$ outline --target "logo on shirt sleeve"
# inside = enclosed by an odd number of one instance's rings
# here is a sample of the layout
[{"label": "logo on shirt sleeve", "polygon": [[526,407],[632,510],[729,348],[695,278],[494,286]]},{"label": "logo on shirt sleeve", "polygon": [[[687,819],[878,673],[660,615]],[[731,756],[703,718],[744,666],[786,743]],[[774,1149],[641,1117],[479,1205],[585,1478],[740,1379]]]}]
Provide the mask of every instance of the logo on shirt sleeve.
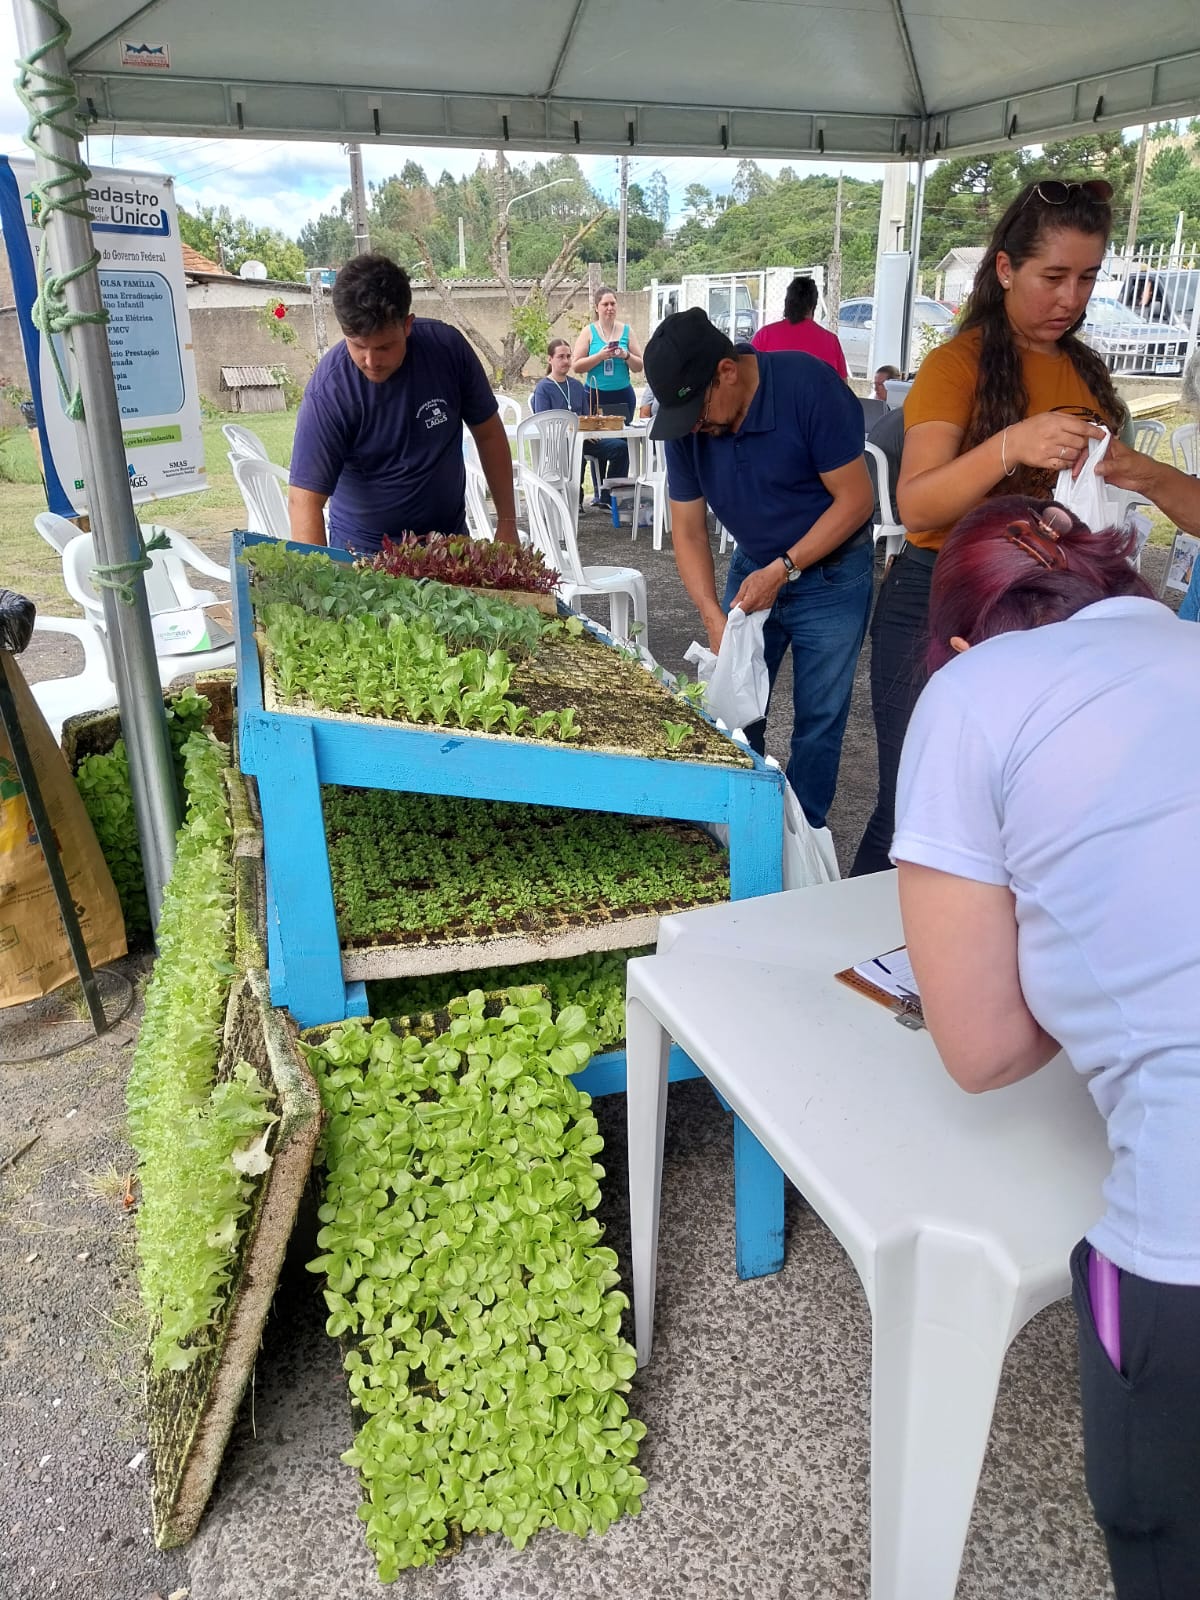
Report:
[{"label": "logo on shirt sleeve", "polygon": [[428,430],[449,423],[450,417],[447,402],[442,398],[434,398],[424,402],[418,409],[417,416]]}]

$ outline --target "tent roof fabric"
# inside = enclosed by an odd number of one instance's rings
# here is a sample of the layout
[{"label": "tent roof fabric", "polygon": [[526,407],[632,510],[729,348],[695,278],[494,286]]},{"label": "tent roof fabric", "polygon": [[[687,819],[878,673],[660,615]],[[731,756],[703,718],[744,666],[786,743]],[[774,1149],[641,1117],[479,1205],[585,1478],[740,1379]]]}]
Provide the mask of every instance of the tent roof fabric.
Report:
[{"label": "tent roof fabric", "polygon": [[324,0],[193,1],[59,0],[73,30],[68,50],[83,105],[98,127],[129,133],[296,138],[653,154],[896,159],[1018,145],[1187,113],[1200,102],[1200,27],[1195,0],[1144,0],[1080,9],[1077,0],[703,0],[439,0],[349,0],[334,15]]}]

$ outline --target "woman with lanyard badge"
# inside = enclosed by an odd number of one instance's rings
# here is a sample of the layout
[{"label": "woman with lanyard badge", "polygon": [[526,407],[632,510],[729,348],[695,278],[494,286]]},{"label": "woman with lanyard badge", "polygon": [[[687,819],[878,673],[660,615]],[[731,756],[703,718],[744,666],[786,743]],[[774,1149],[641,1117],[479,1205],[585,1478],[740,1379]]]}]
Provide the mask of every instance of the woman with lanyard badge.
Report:
[{"label": "woman with lanyard badge", "polygon": [[879,763],[878,799],[852,866],[852,876],[888,868],[897,772],[905,729],[926,676],[923,663],[930,586],[936,556],[953,524],[982,501],[998,494],[1050,495],[1059,470],[1074,465],[1101,423],[1117,432],[1127,416],[1103,361],[1077,337],[1105,251],[1111,226],[1111,186],[1103,180],[1071,181],[1045,179],[1026,185],[1000,219],[979,268],[959,332],[924,358],[904,407],[905,437],[896,498],[908,538],[883,581],[872,622],[871,693]]},{"label": "woman with lanyard badge", "polygon": [[[626,423],[633,419],[636,397],[630,373],[642,371],[641,349],[628,324],[618,324],[616,320],[616,295],[610,288],[600,288],[596,303],[597,318],[578,335],[572,355],[574,369],[584,380],[588,388],[596,391],[597,409],[604,414],[621,416]],[[628,472],[628,447],[623,439],[602,442],[601,448],[607,463],[606,476],[625,476]]]},{"label": "woman with lanyard badge", "polygon": [[[535,385],[530,402],[531,411],[535,414],[554,410],[567,411],[581,417],[588,415],[589,397],[584,385],[569,375],[571,363],[571,344],[561,336],[550,339],[547,347],[548,373]],[[594,463],[601,457],[600,446],[590,436],[583,444],[583,457],[593,459],[593,473],[599,491],[599,470]],[[580,487],[580,506],[584,502],[582,481]]]}]

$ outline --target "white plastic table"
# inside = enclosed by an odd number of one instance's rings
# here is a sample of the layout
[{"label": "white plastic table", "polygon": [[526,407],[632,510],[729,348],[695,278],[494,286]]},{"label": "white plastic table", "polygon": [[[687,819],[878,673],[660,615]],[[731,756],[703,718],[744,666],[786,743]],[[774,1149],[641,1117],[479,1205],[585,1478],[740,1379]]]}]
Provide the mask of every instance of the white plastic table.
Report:
[{"label": "white plastic table", "polygon": [[619,429],[591,432],[577,432],[574,439],[573,454],[572,482],[579,482],[582,476],[584,444],[589,441],[623,439],[630,445],[630,478],[641,476],[646,445],[649,435],[650,418],[628,424]]},{"label": "white plastic table", "polygon": [[849,1254],[862,1282],[873,1318],[871,1422],[871,1600],[952,1600],[1006,1348],[1029,1317],[1068,1292],[1070,1248],[1102,1210],[1101,1185],[1109,1166],[1103,1123],[1079,1077],[1062,1056],[1027,1081],[981,1097],[965,1094],[946,1075],[927,1033],[899,1026],[889,1011],[834,980],[834,972],[902,943],[894,872],[665,917],[657,954],[629,962],[627,1043],[629,1158],[636,1339],[640,1364],[651,1356],[668,1049],[676,1040],[803,1194]]}]

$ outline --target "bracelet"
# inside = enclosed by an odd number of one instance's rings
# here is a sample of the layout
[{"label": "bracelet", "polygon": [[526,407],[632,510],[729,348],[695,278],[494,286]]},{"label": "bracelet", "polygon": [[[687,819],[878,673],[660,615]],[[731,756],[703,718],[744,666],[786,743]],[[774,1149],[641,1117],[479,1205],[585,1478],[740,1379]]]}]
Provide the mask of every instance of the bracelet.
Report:
[{"label": "bracelet", "polygon": [[1008,427],[1003,430],[1001,437],[1001,450],[1002,466],[1005,478],[1013,476],[1017,469],[1016,465],[1011,469],[1007,467],[1006,452],[1006,443]]}]

